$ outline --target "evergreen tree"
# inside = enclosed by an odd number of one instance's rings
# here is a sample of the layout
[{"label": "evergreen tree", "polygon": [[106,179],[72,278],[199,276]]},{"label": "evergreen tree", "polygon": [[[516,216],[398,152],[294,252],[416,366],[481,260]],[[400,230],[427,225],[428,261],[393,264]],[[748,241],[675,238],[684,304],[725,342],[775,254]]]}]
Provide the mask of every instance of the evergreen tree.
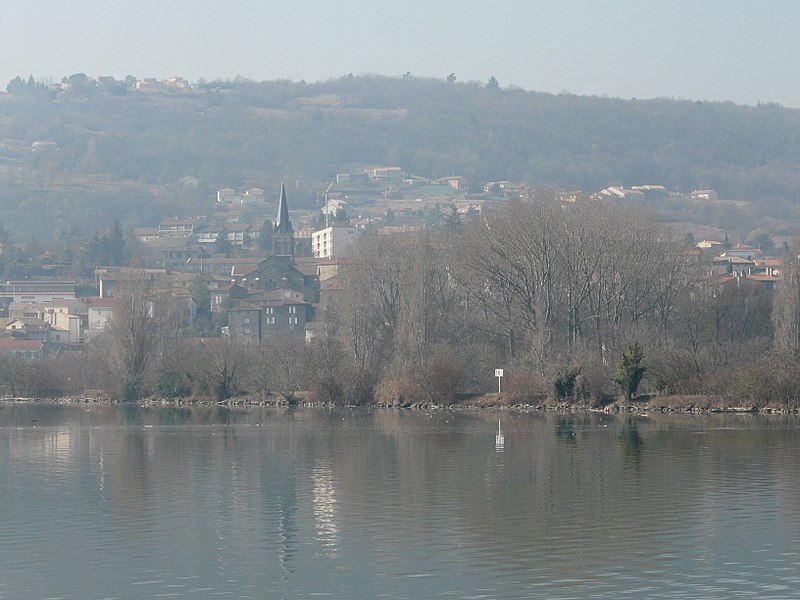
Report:
[{"label": "evergreen tree", "polygon": [[124,262],[124,255],[125,239],[119,221],[115,220],[110,230],[104,235],[106,250],[106,258],[109,264],[113,266],[121,266]]},{"label": "evergreen tree", "polygon": [[621,388],[625,396],[626,400],[630,401],[634,394],[637,392],[639,384],[646,370],[644,362],[644,354],[638,342],[632,342],[622,353],[620,359],[616,366],[615,375],[615,381]]}]

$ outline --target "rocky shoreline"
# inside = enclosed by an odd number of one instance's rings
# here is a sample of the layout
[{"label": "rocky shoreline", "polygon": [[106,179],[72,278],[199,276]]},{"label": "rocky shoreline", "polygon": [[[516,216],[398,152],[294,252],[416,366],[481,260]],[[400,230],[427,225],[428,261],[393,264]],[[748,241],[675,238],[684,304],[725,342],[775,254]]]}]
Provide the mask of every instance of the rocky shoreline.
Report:
[{"label": "rocky shoreline", "polygon": [[[641,396],[630,401],[616,400],[607,403],[567,402],[547,398],[535,403],[514,403],[504,394],[493,393],[471,396],[453,404],[443,404],[420,402],[392,405],[378,404],[360,405],[366,408],[404,409],[409,410],[494,411],[533,412],[543,411],[562,412],[633,413],[725,413],[792,414],[800,412],[799,407],[774,405],[760,406],[742,406],[734,405],[721,396],[698,395],[666,396]],[[0,403],[79,404],[133,404],[144,407],[169,406],[222,406],[231,408],[258,407],[335,408],[358,408],[342,404],[306,401],[305,394],[299,393],[291,402],[278,395],[262,396],[240,396],[223,401],[201,398],[170,399],[153,397],[134,402],[118,400],[106,395],[89,395],[53,398],[0,397]]]}]

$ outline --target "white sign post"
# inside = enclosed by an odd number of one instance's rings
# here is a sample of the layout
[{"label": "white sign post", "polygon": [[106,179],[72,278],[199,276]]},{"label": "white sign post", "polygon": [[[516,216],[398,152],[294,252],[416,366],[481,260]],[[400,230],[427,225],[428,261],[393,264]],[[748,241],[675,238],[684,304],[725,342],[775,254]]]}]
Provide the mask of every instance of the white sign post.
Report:
[{"label": "white sign post", "polygon": [[498,379],[498,394],[502,393],[501,392],[501,380],[504,375],[504,370],[501,368],[497,368],[499,369],[495,369],[495,375]]}]

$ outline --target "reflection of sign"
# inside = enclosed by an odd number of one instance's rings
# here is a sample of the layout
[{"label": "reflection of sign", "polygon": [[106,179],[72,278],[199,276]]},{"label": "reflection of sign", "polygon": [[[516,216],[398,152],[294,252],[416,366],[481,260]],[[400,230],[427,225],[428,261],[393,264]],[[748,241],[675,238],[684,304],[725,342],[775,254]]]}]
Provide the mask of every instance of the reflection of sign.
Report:
[{"label": "reflection of sign", "polygon": [[503,377],[504,375],[503,369],[495,369],[495,377]]}]

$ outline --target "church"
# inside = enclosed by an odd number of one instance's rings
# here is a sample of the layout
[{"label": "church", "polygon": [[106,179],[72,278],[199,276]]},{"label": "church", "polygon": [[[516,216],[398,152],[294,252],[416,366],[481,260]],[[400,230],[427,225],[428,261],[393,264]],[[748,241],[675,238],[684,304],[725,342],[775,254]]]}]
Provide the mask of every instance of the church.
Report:
[{"label": "church", "polygon": [[319,300],[319,278],[315,269],[299,268],[295,261],[295,241],[284,184],[282,182],[278,199],[277,214],[271,234],[271,255],[252,268],[232,273],[233,283],[245,292],[237,305],[228,310],[228,329],[230,337],[252,343],[260,343],[265,337],[277,335],[305,336],[305,322],[313,320],[313,304]]}]

